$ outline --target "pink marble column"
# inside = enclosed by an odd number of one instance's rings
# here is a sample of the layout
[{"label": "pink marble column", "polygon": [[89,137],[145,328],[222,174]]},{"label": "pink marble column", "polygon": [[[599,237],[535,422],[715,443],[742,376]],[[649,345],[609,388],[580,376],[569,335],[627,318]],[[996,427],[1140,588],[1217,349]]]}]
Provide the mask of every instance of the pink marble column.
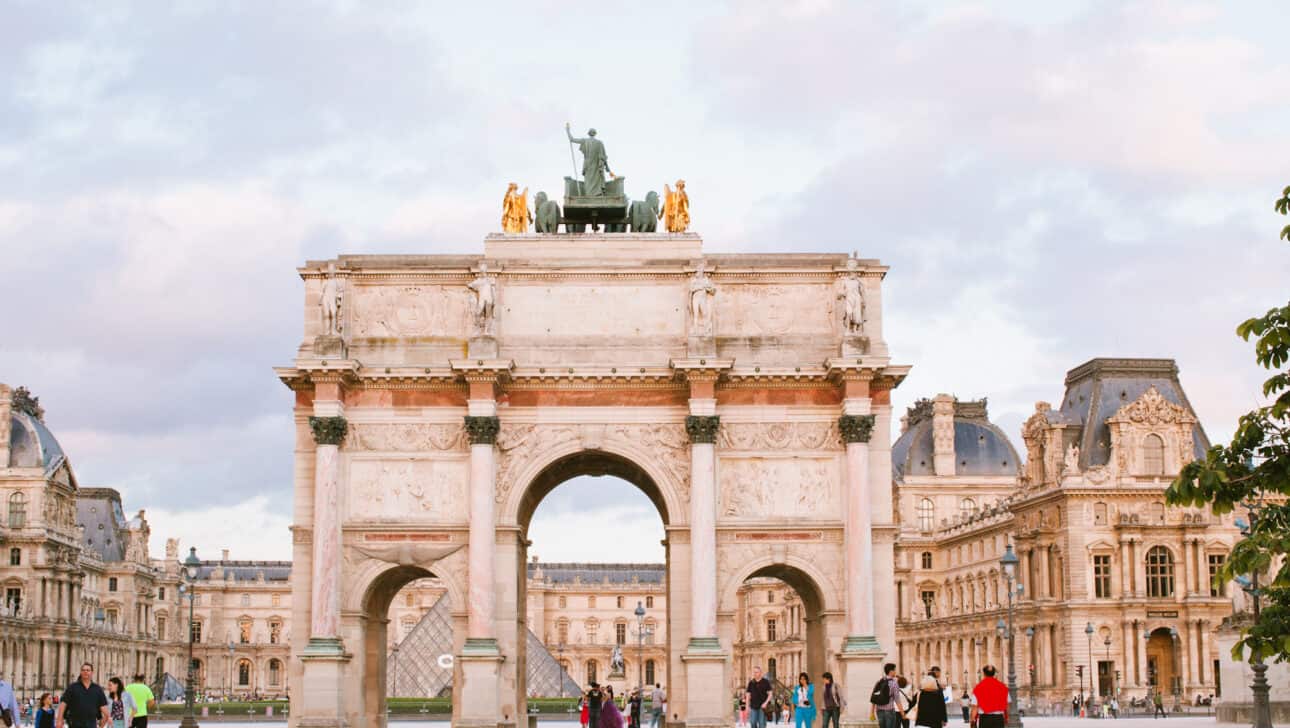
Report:
[{"label": "pink marble column", "polygon": [[879,650],[874,627],[873,585],[870,578],[873,552],[870,508],[869,457],[868,445],[875,419],[871,414],[847,414],[839,419],[840,432],[846,447],[846,471],[845,478],[846,518],[844,529],[847,581],[846,617],[847,635],[844,651]]},{"label": "pink marble column", "polygon": [[314,515],[313,524],[310,640],[305,652],[310,655],[338,654],[343,653],[340,635],[341,522],[339,484],[339,447],[347,431],[347,422],[343,416],[311,417],[309,421],[316,443],[314,482]]},{"label": "pink marble column", "polygon": [[500,424],[496,415],[466,416],[466,427],[470,444],[470,484],[469,503],[470,525],[468,537],[468,593],[469,604],[466,650],[470,652],[497,652],[494,630],[496,603],[494,577],[495,543],[495,443]]},{"label": "pink marble column", "polygon": [[691,483],[690,506],[691,560],[691,649],[718,650],[716,607],[715,464],[715,440],[719,425],[719,417],[709,412],[715,411],[715,400],[692,400],[691,411],[706,414],[691,414],[685,422],[691,443]]}]

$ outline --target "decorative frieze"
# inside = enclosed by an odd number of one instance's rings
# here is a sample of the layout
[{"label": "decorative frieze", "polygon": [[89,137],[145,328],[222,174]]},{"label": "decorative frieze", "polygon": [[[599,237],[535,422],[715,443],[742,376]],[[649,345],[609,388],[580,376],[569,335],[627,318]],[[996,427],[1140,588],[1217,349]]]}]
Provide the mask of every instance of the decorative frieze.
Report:
[{"label": "decorative frieze", "polygon": [[500,427],[500,422],[498,416],[466,416],[464,419],[467,436],[471,444],[495,444]]},{"label": "decorative frieze", "polygon": [[727,423],[719,429],[718,441],[723,450],[829,450],[837,448],[838,436],[837,426],[833,421],[819,422]]},{"label": "decorative frieze", "polygon": [[309,424],[314,436],[315,442],[320,445],[340,445],[344,440],[348,430],[348,422],[343,416],[325,417],[310,416]]},{"label": "decorative frieze", "polygon": [[709,416],[690,415],[686,417],[685,428],[692,444],[715,444],[719,425],[719,416],[715,415]]},{"label": "decorative frieze", "polygon": [[875,423],[875,415],[842,415],[837,422],[843,443],[868,443]]}]

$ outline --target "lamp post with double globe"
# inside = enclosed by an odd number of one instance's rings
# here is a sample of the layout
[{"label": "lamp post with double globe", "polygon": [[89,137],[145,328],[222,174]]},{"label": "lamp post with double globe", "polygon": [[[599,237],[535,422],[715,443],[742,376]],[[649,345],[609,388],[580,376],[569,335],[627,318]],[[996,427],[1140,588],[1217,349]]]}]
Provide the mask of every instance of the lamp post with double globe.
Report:
[{"label": "lamp post with double globe", "polygon": [[193,656],[193,636],[195,584],[201,563],[195,552],[195,547],[191,547],[189,556],[184,559],[182,570],[182,575],[184,583],[180,585],[181,593],[189,600],[188,659],[188,665],[185,689],[185,713],[179,725],[180,728],[198,728],[194,715],[195,683]]},{"label": "lamp post with double globe", "polygon": [[[1019,559],[1014,553],[1012,545],[1008,544],[1004,553],[999,562],[1007,583],[1008,600],[1006,634],[1003,630],[1002,619],[998,625],[1001,636],[1006,636],[1008,643],[1008,699],[1009,701],[1006,728],[1020,728],[1022,724],[1017,707],[1015,665],[1014,602],[1014,586],[1015,574]],[[1021,585],[1016,585],[1019,593]]]}]

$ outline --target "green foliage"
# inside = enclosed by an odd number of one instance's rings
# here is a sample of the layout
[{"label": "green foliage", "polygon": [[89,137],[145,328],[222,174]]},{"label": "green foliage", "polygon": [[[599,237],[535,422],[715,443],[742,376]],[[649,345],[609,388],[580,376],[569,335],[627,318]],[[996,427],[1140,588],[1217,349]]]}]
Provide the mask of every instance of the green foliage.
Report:
[{"label": "green foliage", "polygon": [[[1258,620],[1246,628],[1233,650],[1233,657],[1242,660],[1246,650],[1278,662],[1290,661],[1290,557],[1290,445],[1290,372],[1285,369],[1290,359],[1290,303],[1240,323],[1235,333],[1246,341],[1253,339],[1257,364],[1274,373],[1264,384],[1263,393],[1271,402],[1242,416],[1230,444],[1212,446],[1204,458],[1187,464],[1165,494],[1170,504],[1186,506],[1209,506],[1216,515],[1228,514],[1239,508],[1253,511],[1253,515],[1242,513],[1250,524],[1246,537],[1237,543],[1216,579],[1226,581],[1248,574],[1266,575],[1280,559],[1278,568],[1258,585],[1262,606]],[[1273,207],[1281,215],[1290,215],[1290,186]],[[1280,235],[1290,241],[1290,225]]]}]

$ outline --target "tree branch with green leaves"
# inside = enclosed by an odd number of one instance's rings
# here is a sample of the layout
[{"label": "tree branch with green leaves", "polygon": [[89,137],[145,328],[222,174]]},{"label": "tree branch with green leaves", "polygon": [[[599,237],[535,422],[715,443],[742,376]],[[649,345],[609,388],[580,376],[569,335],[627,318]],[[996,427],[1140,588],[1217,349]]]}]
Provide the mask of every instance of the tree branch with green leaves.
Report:
[{"label": "tree branch with green leaves", "polygon": [[[1290,350],[1290,303],[1240,323],[1235,332],[1246,341],[1253,339],[1257,363],[1274,374],[1264,382],[1262,391],[1269,403],[1241,416],[1230,444],[1211,446],[1204,458],[1187,464],[1165,493],[1170,505],[1208,507],[1218,516],[1242,509],[1247,512],[1243,538],[1237,543],[1215,579],[1222,582],[1236,580],[1249,591],[1256,586],[1261,603],[1259,618],[1244,629],[1232,652],[1234,658],[1243,659],[1246,651],[1277,662],[1290,661],[1290,442]],[[1290,216],[1290,186],[1273,205],[1277,213]],[[1281,231],[1280,237],[1290,241],[1290,224]],[[1255,573],[1261,576],[1257,582],[1248,578]]]}]

